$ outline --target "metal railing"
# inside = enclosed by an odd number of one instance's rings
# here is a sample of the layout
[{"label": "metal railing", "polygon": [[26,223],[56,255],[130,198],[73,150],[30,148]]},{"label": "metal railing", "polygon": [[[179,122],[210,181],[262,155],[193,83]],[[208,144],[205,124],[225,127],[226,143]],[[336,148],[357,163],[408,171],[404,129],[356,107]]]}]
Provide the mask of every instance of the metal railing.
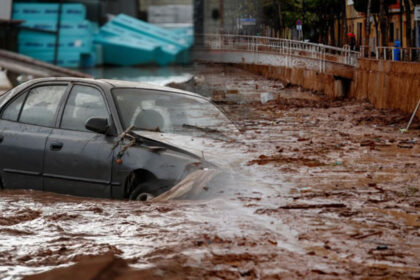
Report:
[{"label": "metal railing", "polygon": [[[361,57],[366,57],[365,53],[367,52],[367,57],[379,60],[391,60],[395,61],[414,62],[420,62],[420,48],[410,48],[388,47],[372,47],[362,46],[360,49]],[[365,49],[368,48],[368,50]]]},{"label": "metal railing", "polygon": [[320,60],[324,62],[322,71],[325,71],[325,62],[332,62],[355,67],[357,66],[357,59],[360,55],[360,53],[352,50],[348,47],[341,48],[307,42],[276,38],[255,36],[232,35],[226,34],[206,34],[196,36],[195,41],[195,48],[201,48],[215,50],[230,50],[245,51],[259,53],[269,53],[280,54],[286,56],[295,56]]}]

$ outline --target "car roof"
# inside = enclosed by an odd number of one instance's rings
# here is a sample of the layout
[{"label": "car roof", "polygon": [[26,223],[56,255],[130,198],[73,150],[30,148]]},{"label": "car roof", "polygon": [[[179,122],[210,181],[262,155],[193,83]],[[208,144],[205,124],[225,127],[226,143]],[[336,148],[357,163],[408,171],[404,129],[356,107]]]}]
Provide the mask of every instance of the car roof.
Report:
[{"label": "car roof", "polygon": [[133,88],[155,90],[163,91],[167,92],[180,94],[203,99],[211,102],[209,98],[195,93],[174,88],[156,85],[147,83],[139,82],[118,80],[104,79],[83,78],[67,77],[49,77],[47,78],[39,78],[28,81],[17,86],[9,91],[4,93],[0,99],[0,109],[5,104],[18,93],[25,88],[35,85],[39,83],[48,82],[74,82],[89,83],[95,85],[105,85],[109,87],[118,88]]},{"label": "car roof", "polygon": [[204,97],[200,95],[192,92],[184,91],[179,89],[163,86],[141,82],[127,81],[120,80],[102,79],[98,79],[98,81],[102,81],[110,84],[114,87],[119,88],[131,88],[148,89],[153,90],[168,91],[182,94],[191,95],[191,96],[203,98]]},{"label": "car roof", "polygon": [[32,80],[27,83],[34,84],[41,82],[64,81],[71,82],[82,82],[86,83],[97,84],[96,85],[105,83],[113,87],[118,88],[133,88],[144,89],[165,91],[187,95],[200,98],[209,99],[201,95],[191,92],[169,87],[152,84],[141,82],[130,81],[107,79],[80,78],[68,77],[52,77],[48,78],[41,78]]}]

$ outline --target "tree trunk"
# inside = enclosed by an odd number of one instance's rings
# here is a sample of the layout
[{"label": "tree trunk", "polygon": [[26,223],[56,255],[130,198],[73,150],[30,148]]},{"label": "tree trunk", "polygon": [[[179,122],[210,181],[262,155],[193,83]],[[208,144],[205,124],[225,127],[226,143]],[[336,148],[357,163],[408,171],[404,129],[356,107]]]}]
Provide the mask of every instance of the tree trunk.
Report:
[{"label": "tree trunk", "polygon": [[365,31],[365,36],[363,44],[365,47],[365,51],[364,55],[365,57],[369,57],[369,49],[370,29],[370,25],[371,9],[371,5],[372,1],[370,0],[368,0],[367,9],[367,13]]},{"label": "tree trunk", "polygon": [[336,19],[337,23],[337,41],[336,46],[342,46],[342,17],[339,17]]},{"label": "tree trunk", "polygon": [[379,18],[381,33],[381,46],[382,46],[386,47],[388,43],[388,34],[386,9],[387,9],[385,2],[385,0],[380,0],[380,9]]},{"label": "tree trunk", "polygon": [[343,18],[343,31],[344,29],[343,34],[344,34],[343,39],[343,44],[347,44],[349,43],[347,37],[347,33],[349,32],[347,22],[347,17],[346,14]]},{"label": "tree trunk", "polygon": [[379,38],[380,38],[379,35],[379,25],[377,16],[376,15],[374,16],[375,30],[376,42],[376,46],[380,45]]},{"label": "tree trunk", "polygon": [[411,21],[411,9],[410,0],[404,0],[405,9],[406,15],[406,47],[411,47],[412,43],[411,34],[412,36]]},{"label": "tree trunk", "polygon": [[347,32],[346,23],[346,19],[345,15],[344,15],[341,20],[341,26],[340,30],[341,34],[340,39],[340,44],[341,48],[344,44],[346,44],[345,40]]},{"label": "tree trunk", "polygon": [[283,30],[284,32],[283,18],[281,5],[281,1],[279,0],[277,2],[278,13],[279,23],[279,30],[281,35],[279,36],[283,37],[284,33]]}]

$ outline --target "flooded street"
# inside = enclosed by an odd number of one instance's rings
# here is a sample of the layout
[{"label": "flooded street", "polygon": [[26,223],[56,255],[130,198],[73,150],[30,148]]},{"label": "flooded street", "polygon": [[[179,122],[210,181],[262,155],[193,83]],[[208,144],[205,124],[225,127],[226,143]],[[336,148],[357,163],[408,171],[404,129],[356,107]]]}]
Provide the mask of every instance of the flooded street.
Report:
[{"label": "flooded street", "polygon": [[[406,126],[409,117],[398,112],[378,110],[366,102],[347,100],[330,100],[323,96],[292,87],[230,67],[197,65],[195,69],[188,69],[170,80],[155,78],[158,83],[191,81],[176,86],[212,97],[243,132],[230,141],[202,142],[190,145],[212,145],[220,162],[226,164],[234,175],[214,199],[206,200],[191,200],[150,203],[89,199],[31,191],[0,191],[0,279],[16,279],[58,268],[72,270],[69,266],[78,263],[85,271],[85,279],[96,279],[96,270],[108,273],[104,279],[137,279],[141,276],[149,279],[420,279],[420,123],[414,123],[412,131],[402,134],[399,129]],[[123,78],[112,73],[96,75],[108,78]],[[62,270],[50,272],[58,278]],[[189,74],[194,70],[195,78],[191,80]],[[40,275],[27,279],[45,279]],[[90,265],[92,260],[97,260],[96,265]]]}]

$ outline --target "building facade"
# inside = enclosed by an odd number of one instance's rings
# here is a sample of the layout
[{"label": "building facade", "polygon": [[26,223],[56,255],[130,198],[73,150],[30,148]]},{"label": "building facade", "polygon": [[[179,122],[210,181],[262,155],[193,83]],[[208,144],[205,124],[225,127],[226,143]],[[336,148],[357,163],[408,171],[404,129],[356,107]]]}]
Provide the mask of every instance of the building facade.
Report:
[{"label": "building facade", "polygon": [[[409,7],[410,11],[410,19],[407,19],[406,11],[407,7],[404,5],[404,1],[398,0],[396,3],[388,7],[387,16],[388,27],[386,32],[387,42],[386,46],[394,46],[395,41],[399,41],[402,47],[411,46],[415,46],[416,30],[416,26],[414,18],[415,3]],[[371,27],[370,32],[369,41],[365,43],[366,27],[366,14],[355,10],[353,0],[346,0],[346,28],[347,33],[353,33],[355,36],[357,46],[367,45],[372,48],[381,45],[381,37],[382,35],[379,20],[379,14],[372,14],[370,20]],[[411,28],[410,36],[407,36],[407,28]]]},{"label": "building facade", "polygon": [[217,33],[232,34],[255,35],[259,35],[261,31],[262,15],[262,4],[260,0],[194,0],[194,8],[195,28],[198,33]]}]

